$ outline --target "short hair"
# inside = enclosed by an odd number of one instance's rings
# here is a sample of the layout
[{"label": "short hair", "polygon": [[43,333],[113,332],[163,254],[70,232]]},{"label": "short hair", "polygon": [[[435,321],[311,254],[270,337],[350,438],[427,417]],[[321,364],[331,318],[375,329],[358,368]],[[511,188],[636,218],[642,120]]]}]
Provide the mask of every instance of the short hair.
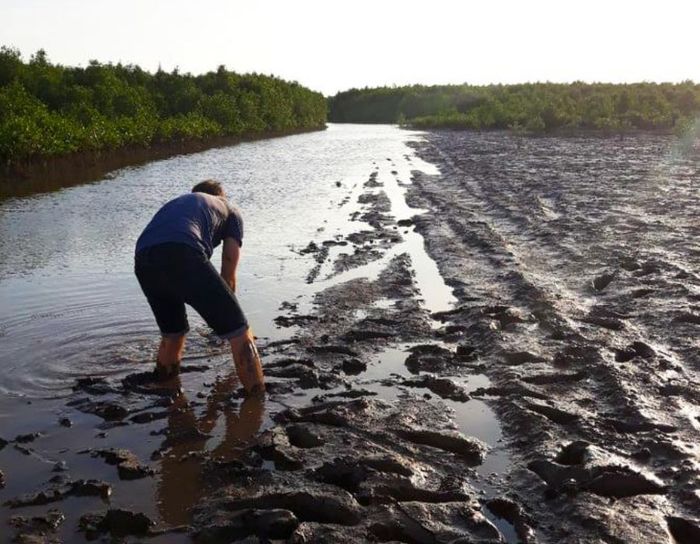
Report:
[{"label": "short hair", "polygon": [[215,196],[224,196],[224,191],[221,183],[215,180],[210,179],[198,183],[192,188],[192,192],[195,193],[199,192],[209,194]]}]

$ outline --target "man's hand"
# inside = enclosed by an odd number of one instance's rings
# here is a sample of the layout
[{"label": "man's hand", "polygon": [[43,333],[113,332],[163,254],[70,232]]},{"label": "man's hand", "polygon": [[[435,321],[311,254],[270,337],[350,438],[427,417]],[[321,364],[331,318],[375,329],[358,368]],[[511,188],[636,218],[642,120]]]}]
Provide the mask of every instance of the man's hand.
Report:
[{"label": "man's hand", "polygon": [[235,293],[236,289],[236,274],[239,261],[241,249],[237,241],[233,238],[228,237],[223,240],[223,247],[221,271],[221,275],[224,280],[231,288]]}]

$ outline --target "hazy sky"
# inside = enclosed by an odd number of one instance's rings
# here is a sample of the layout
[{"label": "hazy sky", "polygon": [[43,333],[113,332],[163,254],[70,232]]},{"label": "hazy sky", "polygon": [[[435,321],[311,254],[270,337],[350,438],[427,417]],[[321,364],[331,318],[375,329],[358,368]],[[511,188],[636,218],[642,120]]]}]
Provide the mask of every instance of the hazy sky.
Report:
[{"label": "hazy sky", "polygon": [[686,79],[700,80],[699,43],[700,3],[696,0],[629,1],[625,0],[484,0],[479,2],[451,0],[349,0],[345,1],[285,0],[233,1],[217,0],[0,0],[0,44],[18,47],[25,56],[44,47],[53,62],[84,66],[89,59],[138,64],[147,70],[179,68],[194,73],[206,72],[223,63],[230,69],[275,74],[329,94],[352,87],[415,83],[473,83],[541,81],[678,81]]}]

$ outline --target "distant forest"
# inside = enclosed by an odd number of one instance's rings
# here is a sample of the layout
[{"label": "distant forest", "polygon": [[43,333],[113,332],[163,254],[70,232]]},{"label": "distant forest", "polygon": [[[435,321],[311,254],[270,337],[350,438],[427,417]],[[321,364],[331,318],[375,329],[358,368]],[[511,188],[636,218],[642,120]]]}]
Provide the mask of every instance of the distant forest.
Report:
[{"label": "distant forest", "polygon": [[258,74],[241,75],[227,70],[222,65],[215,71],[200,76],[159,70],[154,75],[134,65],[106,64],[91,60],[87,67],[67,67],[51,63],[42,49],[24,63],[18,50],[2,46],[0,50],[0,165],[87,151],[98,151],[196,139],[204,140],[222,136],[249,136],[324,127],[328,107],[323,96],[296,83]]},{"label": "distant forest", "polygon": [[339,93],[329,99],[329,120],[333,122],[378,123],[398,123],[419,128],[437,127],[473,129],[511,129],[537,133],[561,130],[597,130],[615,132],[630,130],[669,131],[681,131],[700,111],[700,86],[691,82],[680,83],[592,84],[578,82],[570,84],[538,83],[482,86],[463,85],[390,87],[355,89]]}]

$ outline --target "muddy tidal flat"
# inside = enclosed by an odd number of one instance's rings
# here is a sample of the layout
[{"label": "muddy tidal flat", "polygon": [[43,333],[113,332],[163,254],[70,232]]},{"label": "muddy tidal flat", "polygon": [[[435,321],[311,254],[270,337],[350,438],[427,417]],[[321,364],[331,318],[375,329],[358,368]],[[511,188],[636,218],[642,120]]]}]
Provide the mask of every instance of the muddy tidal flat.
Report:
[{"label": "muddy tidal flat", "polygon": [[[0,381],[0,542],[207,542],[601,543],[700,543],[700,150],[667,136],[532,138],[503,133],[411,132],[395,128],[331,125],[328,131],[246,144],[123,170],[96,184],[0,203],[0,298],[0,355],[5,372]],[[150,373],[157,333],[130,271],[133,242],[157,204],[186,190],[202,173],[222,179],[243,209],[246,225],[240,298],[258,335],[269,389],[263,397],[244,397],[225,348],[194,315],[181,377],[159,384]],[[52,233],[48,217],[62,217]],[[26,249],[18,240],[37,241]]]}]

